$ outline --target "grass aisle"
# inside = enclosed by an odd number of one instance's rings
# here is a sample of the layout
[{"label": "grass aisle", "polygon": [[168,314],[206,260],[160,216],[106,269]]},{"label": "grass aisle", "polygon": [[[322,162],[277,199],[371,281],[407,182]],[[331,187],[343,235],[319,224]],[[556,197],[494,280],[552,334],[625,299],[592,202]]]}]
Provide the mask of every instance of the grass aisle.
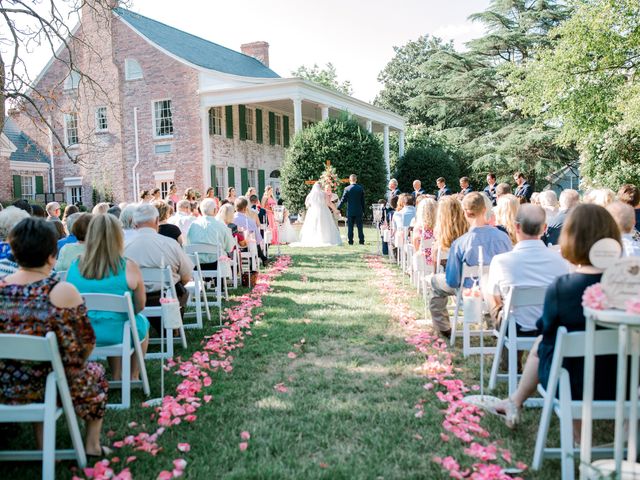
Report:
[{"label": "grass aisle", "polygon": [[[211,476],[230,478],[444,478],[439,466],[430,459],[439,446],[440,404],[426,405],[424,417],[417,422],[414,405],[425,393],[423,380],[413,372],[422,361],[396,328],[372,283],[374,272],[368,268],[362,257],[370,247],[346,247],[317,250],[287,250],[293,257],[293,266],[273,283],[273,292],[264,299],[264,319],[252,328],[252,337],[236,355],[233,374],[216,377],[213,406],[200,412],[202,430],[199,442],[193,442],[188,473],[191,478]],[[242,453],[239,448],[241,431],[250,431],[249,448]],[[273,388],[278,384],[285,384],[286,394]]]}]

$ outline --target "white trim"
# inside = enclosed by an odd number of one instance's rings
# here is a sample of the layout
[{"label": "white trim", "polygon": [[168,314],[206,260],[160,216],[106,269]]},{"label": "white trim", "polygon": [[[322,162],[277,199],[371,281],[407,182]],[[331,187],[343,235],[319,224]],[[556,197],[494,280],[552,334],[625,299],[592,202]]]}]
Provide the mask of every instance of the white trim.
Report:
[{"label": "white trim", "polygon": [[64,187],[73,187],[82,186],[82,183],[83,177],[64,177],[63,180]]},{"label": "white trim", "polygon": [[[165,140],[172,139],[175,133],[174,118],[173,114],[174,106],[172,98],[164,98],[160,99],[151,101],[151,116],[152,124],[153,140]],[[170,113],[171,111],[171,121],[173,133],[169,135],[157,135],[156,129],[155,104],[164,101],[171,101]]]},{"label": "white trim", "polygon": [[48,172],[49,168],[49,164],[45,163],[38,162],[20,161],[10,161],[9,165],[11,171],[23,171],[44,172]]},{"label": "white trim", "polygon": [[6,135],[2,132],[0,132],[0,157],[7,157],[17,150],[17,148]]},{"label": "white trim", "polygon": [[175,170],[165,170],[163,171],[157,171],[153,172],[154,179],[156,182],[161,181],[173,181],[175,177]]},{"label": "white trim", "polygon": [[[96,133],[101,133],[108,132],[109,128],[108,114],[108,110],[107,106],[101,105],[95,107],[94,119],[95,121],[95,129]],[[107,126],[106,128],[99,128],[98,113],[99,110],[104,108],[105,110],[105,119]]]}]

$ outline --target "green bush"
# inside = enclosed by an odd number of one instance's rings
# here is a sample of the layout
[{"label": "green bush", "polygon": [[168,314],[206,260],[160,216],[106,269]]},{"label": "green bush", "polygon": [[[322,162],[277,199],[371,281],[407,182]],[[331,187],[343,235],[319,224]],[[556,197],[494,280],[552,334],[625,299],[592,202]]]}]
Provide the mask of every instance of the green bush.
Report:
[{"label": "green bush", "polygon": [[[368,206],[383,197],[386,189],[386,169],[383,156],[383,150],[378,138],[361,127],[358,122],[346,116],[338,119],[331,119],[318,123],[296,135],[287,154],[281,170],[281,187],[286,206],[292,212],[304,210],[304,201],[312,186],[305,184],[305,180],[317,180],[325,169],[326,161],[329,160],[341,179],[347,178],[351,174],[356,174],[365,191],[365,201]],[[340,197],[346,184],[341,184],[337,193]]]},{"label": "green bush", "polygon": [[436,179],[443,176],[447,181],[447,185],[454,190],[458,186],[459,169],[458,165],[447,151],[440,146],[436,145],[426,146],[427,145],[411,146],[406,151],[404,156],[398,160],[394,174],[394,177],[398,180],[399,188],[402,192],[409,192],[413,191],[412,183],[415,179],[422,181],[422,187],[426,193],[433,193],[437,190]]}]

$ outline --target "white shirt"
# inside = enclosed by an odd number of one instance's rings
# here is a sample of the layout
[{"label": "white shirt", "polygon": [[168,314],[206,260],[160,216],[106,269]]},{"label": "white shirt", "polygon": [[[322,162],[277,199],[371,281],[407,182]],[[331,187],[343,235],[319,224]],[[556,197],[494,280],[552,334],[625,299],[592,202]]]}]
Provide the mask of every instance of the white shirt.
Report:
[{"label": "white shirt", "polygon": [[634,240],[632,232],[627,234],[622,234],[623,256],[627,257],[632,256],[640,256],[640,242]]},{"label": "white shirt", "polygon": [[[504,301],[510,286],[547,286],[557,277],[569,273],[569,264],[558,252],[546,247],[541,240],[525,240],[517,243],[511,252],[499,254],[493,257],[490,267],[487,285],[487,292],[496,296],[501,296]],[[517,324],[525,331],[531,331],[536,330],[536,322],[542,314],[542,305],[514,308],[513,314]]]},{"label": "white shirt", "polygon": [[178,226],[180,229],[184,238],[186,238],[188,234],[189,229],[191,225],[197,218],[193,216],[179,211],[176,213],[167,220],[167,224],[168,223]]}]

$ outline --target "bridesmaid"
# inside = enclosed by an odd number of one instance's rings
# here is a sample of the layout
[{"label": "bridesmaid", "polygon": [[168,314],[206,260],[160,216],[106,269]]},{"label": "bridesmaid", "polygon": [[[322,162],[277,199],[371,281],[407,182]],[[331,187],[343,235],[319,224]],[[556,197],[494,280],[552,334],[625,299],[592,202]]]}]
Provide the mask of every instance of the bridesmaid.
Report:
[{"label": "bridesmaid", "polygon": [[272,239],[271,244],[275,245],[279,244],[279,239],[278,226],[273,213],[273,207],[277,205],[277,201],[275,199],[273,194],[273,190],[272,186],[267,186],[264,194],[262,198],[262,207],[266,210],[267,214],[268,226],[272,233]]}]

